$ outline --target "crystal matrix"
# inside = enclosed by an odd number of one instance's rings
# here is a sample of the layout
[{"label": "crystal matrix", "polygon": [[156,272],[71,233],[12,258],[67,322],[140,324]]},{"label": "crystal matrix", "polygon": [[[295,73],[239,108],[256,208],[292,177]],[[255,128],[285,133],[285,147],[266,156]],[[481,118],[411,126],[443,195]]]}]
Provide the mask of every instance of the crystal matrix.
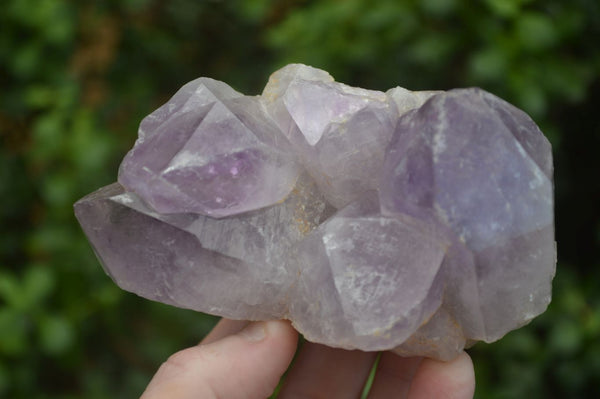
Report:
[{"label": "crystal matrix", "polygon": [[420,355],[449,360],[474,341],[494,341],[543,312],[550,301],[555,259],[551,146],[532,120],[524,112],[480,89],[414,92],[399,87],[382,92],[351,87],[337,82],[325,71],[298,64],[287,66],[274,73],[260,96],[245,96],[221,82],[202,77],[183,86],[171,100],[142,121],[137,142],[121,164],[118,181],[77,201],[74,211],[106,271],[120,287],[152,300],[236,319],[288,318],[309,340],[347,349],[392,350],[402,355]]}]

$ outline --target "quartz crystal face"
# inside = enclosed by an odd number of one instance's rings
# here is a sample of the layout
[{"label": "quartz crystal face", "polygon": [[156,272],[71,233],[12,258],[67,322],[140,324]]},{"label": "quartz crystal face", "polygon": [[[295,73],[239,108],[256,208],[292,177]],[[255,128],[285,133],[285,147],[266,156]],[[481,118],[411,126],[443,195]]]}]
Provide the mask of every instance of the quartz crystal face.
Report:
[{"label": "quartz crystal face", "polygon": [[[468,280],[456,282],[460,291],[479,291],[472,317],[481,317],[479,331],[471,331],[471,338],[493,341],[527,321],[549,303],[551,292],[550,281],[554,272],[555,246],[554,242],[552,164],[550,145],[538,129],[523,112],[490,94],[478,89],[464,89],[436,95],[419,109],[405,115],[399,120],[393,139],[389,145],[382,173],[386,185],[382,185],[379,192],[383,211],[386,215],[409,214],[443,226],[450,232],[456,251],[468,252],[473,258],[473,270],[477,283],[460,289],[460,284],[470,284]],[[457,312],[457,318],[466,316],[470,311]],[[449,296],[455,295],[454,290],[446,290]],[[521,314],[523,319],[515,319],[514,314]],[[461,267],[471,263],[463,259]]]},{"label": "quartz crystal face", "polygon": [[414,92],[398,87],[382,92],[351,87],[334,81],[327,72],[295,63],[273,73],[261,96],[245,96],[221,82],[202,77],[185,85],[169,101],[142,121],[137,142],[121,163],[118,182],[90,194],[75,204],[75,213],[106,272],[122,288],[152,300],[235,319],[288,319],[309,340],[336,347],[369,351],[390,350],[404,356],[426,356],[448,361],[474,341],[493,342],[543,312],[549,303],[556,260],[553,214],[553,169],[550,144],[527,114],[481,89]]},{"label": "quartz crystal face", "polygon": [[[297,65],[290,65],[273,74],[263,93],[267,108],[292,145],[308,171],[330,203],[338,208],[358,198],[364,192],[377,189],[379,182],[377,177],[382,166],[386,145],[390,140],[398,116],[397,107],[394,98],[382,92],[351,87],[334,81],[328,74],[318,73],[311,69],[301,68]],[[403,96],[410,98],[408,91]]]},{"label": "quartz crystal face", "polygon": [[124,159],[119,170],[119,183],[137,194],[154,209],[162,213],[180,213],[191,212],[216,217],[234,215],[272,205],[282,200],[290,193],[299,172],[294,156],[290,154],[287,142],[266,112],[257,97],[242,96],[223,83],[201,78],[189,83],[179,90],[171,100],[142,121],[137,142]]}]

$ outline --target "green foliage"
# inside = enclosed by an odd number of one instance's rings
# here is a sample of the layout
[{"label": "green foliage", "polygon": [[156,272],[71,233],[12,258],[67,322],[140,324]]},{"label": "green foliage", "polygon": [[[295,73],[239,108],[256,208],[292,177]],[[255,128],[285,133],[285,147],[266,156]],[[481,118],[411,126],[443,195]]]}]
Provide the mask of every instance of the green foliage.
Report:
[{"label": "green foliage", "polygon": [[527,327],[510,333],[501,340],[491,345],[479,343],[471,351],[477,370],[478,391],[482,397],[499,398],[519,398],[523,397],[540,398],[593,397],[598,388],[600,346],[597,339],[600,334],[600,308],[597,293],[600,288],[600,280],[596,272],[586,283],[569,266],[563,264],[556,279],[554,290],[554,300],[547,312],[535,320]]},{"label": "green foliage", "polygon": [[549,1],[545,2],[488,0],[481,2],[451,1],[409,1],[381,0],[376,7],[365,1],[333,1],[311,2],[307,7],[295,12],[267,33],[267,40],[271,47],[279,51],[284,62],[301,60],[326,68],[343,81],[366,84],[376,88],[388,88],[390,81],[411,88],[436,88],[445,89],[458,86],[478,85],[503,97],[523,108],[535,117],[542,118],[548,112],[550,103],[557,100],[571,102],[581,101],[587,88],[600,70],[598,52],[589,41],[579,40],[586,34],[597,34],[590,24],[597,23],[598,13],[597,6],[586,2]]},{"label": "green foliage", "polygon": [[548,312],[527,327],[511,333],[497,343],[477,346],[471,350],[477,366],[478,397],[586,397],[597,391],[600,374],[600,301],[597,272],[591,275],[600,247],[600,185],[598,181],[600,133],[595,114],[600,104],[600,6],[593,0],[490,0],[324,1],[292,0],[173,1],[143,0],[112,1],[38,0],[5,0],[0,10],[0,290],[0,397],[21,398],[126,398],[138,396],[154,371],[170,353],[197,342],[214,322],[214,318],[150,302],[120,291],[101,269],[72,214],[72,203],[83,195],[115,180],[119,161],[133,142],[139,120],[167,99],[182,84],[200,75],[222,79],[243,92],[258,93],[272,70],[288,62],[302,62],[327,69],[340,81],[381,90],[398,84],[415,90],[477,85],[503,97],[530,112],[550,138],[556,151],[558,244],[560,261],[554,300]]}]

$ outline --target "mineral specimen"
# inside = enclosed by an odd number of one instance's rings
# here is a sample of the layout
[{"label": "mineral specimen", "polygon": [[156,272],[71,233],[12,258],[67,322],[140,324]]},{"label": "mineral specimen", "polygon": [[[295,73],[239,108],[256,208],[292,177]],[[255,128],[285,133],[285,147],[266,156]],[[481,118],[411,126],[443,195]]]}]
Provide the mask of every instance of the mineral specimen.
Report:
[{"label": "mineral specimen", "polygon": [[544,311],[550,300],[555,261],[551,146],[534,123],[523,111],[480,89],[416,92],[397,87],[385,93],[338,84],[327,72],[299,64],[287,66],[274,73],[260,96],[244,96],[221,82],[202,77],[185,85],[165,104],[141,122],[138,140],[121,165],[118,182],[88,195],[75,204],[76,215],[109,276],[124,289],[153,300],[235,319],[289,319],[307,339],[337,347],[367,350],[393,350],[399,354],[451,359],[473,341],[493,342]]},{"label": "mineral specimen", "polygon": [[298,176],[299,168],[290,152],[289,145],[265,110],[259,98],[243,96],[223,83],[206,78],[200,78],[183,86],[169,102],[141,122],[138,141],[122,162],[119,173],[119,181],[124,187],[137,193],[154,209],[163,213],[195,212],[216,217],[233,215],[275,204],[289,194]]}]

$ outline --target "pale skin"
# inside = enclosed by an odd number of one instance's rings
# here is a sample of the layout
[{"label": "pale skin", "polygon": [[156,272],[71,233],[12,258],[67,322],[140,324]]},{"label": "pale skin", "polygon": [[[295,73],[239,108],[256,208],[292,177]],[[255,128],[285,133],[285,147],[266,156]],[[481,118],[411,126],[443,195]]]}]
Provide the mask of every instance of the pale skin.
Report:
[{"label": "pale skin", "polygon": [[[287,321],[250,322],[222,319],[198,346],[182,350],[173,355],[161,366],[140,399],[264,399],[271,395],[283,374],[289,367],[297,347],[298,334]],[[441,362],[425,358],[404,358],[388,352],[381,354],[375,379],[369,394],[370,399],[398,398],[419,399],[425,398],[448,399],[472,399],[474,394],[475,380],[471,358],[464,352],[453,361]],[[302,347],[287,374],[278,398],[289,399],[311,398],[316,399],[359,398],[376,357],[376,353],[336,349],[317,344],[306,342]]]}]

